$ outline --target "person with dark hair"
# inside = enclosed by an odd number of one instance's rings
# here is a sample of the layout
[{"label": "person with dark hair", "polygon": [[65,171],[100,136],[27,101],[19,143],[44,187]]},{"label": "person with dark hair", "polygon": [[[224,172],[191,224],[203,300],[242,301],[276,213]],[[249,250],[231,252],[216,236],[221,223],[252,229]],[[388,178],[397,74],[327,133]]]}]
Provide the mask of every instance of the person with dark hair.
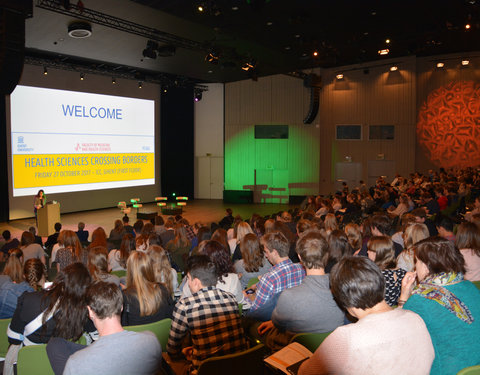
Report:
[{"label": "person with dark hair", "polygon": [[108,259],[109,269],[112,271],[117,271],[126,270],[126,263],[130,253],[136,249],[135,237],[130,233],[126,233],[123,237],[121,242],[120,249],[116,250],[111,250],[108,255]]},{"label": "person with dark hair", "polygon": [[443,215],[437,215],[435,222],[436,222],[436,228],[438,232],[438,235],[452,242],[453,243],[455,243],[455,235],[453,232],[454,228],[454,224],[452,220],[448,217]]},{"label": "person with dark hair", "polygon": [[55,233],[49,236],[48,237],[46,242],[45,243],[45,248],[47,249],[51,249],[56,242],[57,244],[57,240],[59,235],[62,228],[62,224],[58,222],[54,224]]},{"label": "person with dark hair", "polygon": [[429,219],[427,218],[427,214],[424,208],[416,208],[410,212],[415,218],[416,223],[425,224],[427,227],[429,232],[429,236],[434,236],[438,235],[438,232],[436,228],[434,223]]},{"label": "person with dark hair", "polygon": [[46,205],[46,197],[43,189],[40,189],[34,198],[34,205],[33,203],[34,209],[34,213],[37,226],[38,226],[38,222],[37,215],[38,210],[42,208]]},{"label": "person with dark hair", "polygon": [[156,217],[155,215],[155,222],[154,227],[155,233],[159,236],[163,233],[164,233],[166,229],[165,228],[164,224],[165,224],[163,217],[161,215],[157,215]]},{"label": "person with dark hair", "polygon": [[281,232],[271,232],[262,237],[262,242],[264,246],[264,252],[267,259],[273,266],[271,270],[262,276],[259,282],[251,287],[255,292],[248,297],[253,301],[249,314],[251,318],[264,321],[270,320],[272,312],[275,307],[278,297],[283,290],[299,285],[305,276],[305,271],[302,265],[298,263],[293,263],[289,258],[289,253],[290,247],[287,239]]},{"label": "person with dark hair", "polygon": [[[169,336],[167,350],[170,357],[174,359],[182,357],[182,351],[190,363],[188,366],[193,370],[204,360],[210,357],[231,354],[245,350],[247,345],[238,310],[238,303],[233,294],[224,291],[216,287],[218,275],[217,267],[207,255],[194,255],[188,259],[186,268],[188,285],[193,295],[179,300],[174,309],[171,328]],[[189,332],[193,346],[182,349],[182,343]]]},{"label": "person with dark hair", "polygon": [[168,242],[169,242],[176,237],[175,236],[174,221],[173,220],[169,218],[164,224],[165,230],[160,236],[161,240],[161,245],[165,247]]},{"label": "person with dark hair", "polygon": [[122,295],[118,287],[112,284],[101,281],[97,281],[88,288],[86,294],[86,303],[89,317],[93,322],[99,333],[99,339],[87,347],[61,338],[52,338],[47,345],[47,353],[55,374],[77,375],[86,374],[102,374],[106,375],[127,374],[141,374],[148,375],[156,373],[160,370],[162,360],[160,343],[152,332],[148,331],[137,332],[124,330],[120,322],[120,315],[122,311]]},{"label": "person with dark hair", "polygon": [[141,235],[143,230],[144,224],[145,223],[141,220],[137,220],[134,224],[133,227],[134,231],[134,235],[137,237]]},{"label": "person with dark hair", "polygon": [[23,253],[23,258],[24,262],[28,260],[33,258],[40,259],[43,264],[46,264],[46,261],[44,251],[41,245],[35,243],[35,238],[32,233],[28,231],[23,231],[21,239],[21,244],[20,248]]},{"label": "person with dark hair", "polygon": [[2,236],[5,240],[5,244],[2,246],[1,251],[3,253],[3,257],[7,257],[10,249],[17,248],[21,245],[19,240],[15,238],[11,238],[11,233],[9,230],[5,230],[4,232],[3,230]]},{"label": "person with dark hair", "polygon": [[34,226],[30,226],[32,227],[29,227],[28,231],[34,235],[34,243],[39,244],[37,245],[43,246],[43,242],[41,237],[36,235],[36,228]]},{"label": "person with dark hair", "polygon": [[124,228],[126,232],[132,234],[134,237],[135,235],[134,227],[129,224],[130,219],[129,218],[127,214],[125,214],[122,218],[122,223],[123,221]]},{"label": "person with dark hair", "polygon": [[344,231],[337,229],[332,231],[328,237],[328,248],[326,256],[325,272],[329,274],[334,265],[338,263],[343,257],[353,255],[354,251],[349,242],[347,236]]},{"label": "person with dark hair", "polygon": [[337,303],[351,315],[358,318],[358,322],[340,327],[330,334],[317,349],[312,357],[305,361],[299,369],[298,375],[343,374],[393,374],[428,375],[434,358],[434,348],[425,324],[421,318],[413,312],[400,309],[393,309],[384,301],[385,285],[384,278],[378,267],[367,257],[347,257],[342,259],[332,271],[330,281],[332,293]]},{"label": "person with dark hair", "polygon": [[[57,272],[61,271],[67,266],[75,262],[81,262],[86,266],[88,262],[88,252],[82,248],[81,244],[78,238],[74,232],[70,230],[64,230],[61,234],[61,238],[63,247],[58,250],[55,257],[55,261],[57,262]],[[91,247],[92,249],[96,247]]]},{"label": "person with dark hair", "polygon": [[222,229],[228,230],[232,225],[234,221],[233,212],[231,208],[227,208],[226,210],[226,214],[224,218],[220,220],[219,224],[218,222],[219,227],[224,228]]},{"label": "person with dark hair", "polygon": [[[401,295],[398,301],[398,306],[417,313],[423,318],[430,334],[435,350],[435,359],[432,366],[431,373],[437,375],[455,374],[463,368],[480,364],[480,299],[480,292],[471,281],[464,280],[465,262],[462,255],[452,242],[439,236],[423,239],[415,245],[416,273],[410,272],[403,278]],[[414,288],[415,278],[419,279],[417,284]]]},{"label": "person with dark hair", "polygon": [[[373,236],[386,236],[391,237],[391,220],[387,215],[381,214],[376,215],[372,216],[368,224],[370,225],[370,231]],[[403,251],[403,247],[399,244],[397,242],[393,242],[394,247],[395,251],[395,258],[397,258],[399,254]],[[367,243],[365,242],[362,247],[358,255],[364,256],[368,256],[367,249]]]},{"label": "person with dark hair", "polygon": [[[265,343],[273,350],[288,343],[295,333],[314,332],[330,332],[344,323],[344,313],[340,310],[331,293],[330,288],[329,275],[325,273],[325,263],[328,251],[328,243],[319,232],[312,230],[305,233],[297,242],[296,248],[301,262],[306,270],[306,275],[301,284],[295,287],[283,290],[280,295],[272,315],[272,320],[262,323],[258,328],[258,332],[261,336],[268,332]],[[304,304],[308,300],[308,305]]]},{"label": "person with dark hair", "polygon": [[465,276],[465,280],[476,281],[480,281],[480,229],[473,222],[465,222],[460,224],[457,231],[455,244],[462,254],[464,258],[466,271]]},{"label": "person with dark hair", "polygon": [[13,374],[13,363],[17,360],[18,351],[22,345],[32,345],[46,343],[52,336],[61,337],[70,340],[78,340],[84,330],[84,325],[87,319],[87,315],[85,307],[85,292],[91,281],[91,277],[86,267],[81,263],[73,263],[65,268],[62,272],[58,273],[51,287],[47,290],[25,293],[19,297],[16,309],[11,322],[7,330],[8,340],[11,344],[5,360],[4,374]]}]

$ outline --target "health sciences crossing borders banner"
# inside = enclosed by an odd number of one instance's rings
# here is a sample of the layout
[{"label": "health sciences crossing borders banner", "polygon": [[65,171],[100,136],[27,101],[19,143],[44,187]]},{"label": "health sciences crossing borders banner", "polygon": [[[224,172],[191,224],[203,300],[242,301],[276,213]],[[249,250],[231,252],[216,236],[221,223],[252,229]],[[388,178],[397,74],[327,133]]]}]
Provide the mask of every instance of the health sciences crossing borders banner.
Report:
[{"label": "health sciences crossing borders banner", "polygon": [[35,195],[40,188],[49,193],[69,192],[133,186],[150,185],[155,184],[154,128],[155,102],[150,100],[23,86],[17,86],[11,96],[11,128],[13,191],[13,196]]}]

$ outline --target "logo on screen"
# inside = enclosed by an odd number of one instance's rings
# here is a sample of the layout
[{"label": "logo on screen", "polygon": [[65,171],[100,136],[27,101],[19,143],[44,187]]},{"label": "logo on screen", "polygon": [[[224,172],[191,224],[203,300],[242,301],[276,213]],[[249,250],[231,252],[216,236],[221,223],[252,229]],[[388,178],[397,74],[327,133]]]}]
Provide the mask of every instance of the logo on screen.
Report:
[{"label": "logo on screen", "polygon": [[20,143],[18,144],[23,143],[24,143],[24,137],[23,136],[19,136],[17,139],[17,143]]}]

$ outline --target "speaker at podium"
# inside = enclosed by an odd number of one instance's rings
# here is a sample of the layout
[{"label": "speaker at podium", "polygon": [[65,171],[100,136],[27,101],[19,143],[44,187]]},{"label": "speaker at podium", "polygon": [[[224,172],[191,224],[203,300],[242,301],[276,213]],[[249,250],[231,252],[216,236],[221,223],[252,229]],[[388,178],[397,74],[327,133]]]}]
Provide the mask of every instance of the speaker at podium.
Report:
[{"label": "speaker at podium", "polygon": [[54,226],[56,222],[60,222],[60,203],[53,201],[55,202],[49,202],[42,208],[38,209],[37,213],[38,227],[38,235],[42,237],[46,237],[56,232]]}]

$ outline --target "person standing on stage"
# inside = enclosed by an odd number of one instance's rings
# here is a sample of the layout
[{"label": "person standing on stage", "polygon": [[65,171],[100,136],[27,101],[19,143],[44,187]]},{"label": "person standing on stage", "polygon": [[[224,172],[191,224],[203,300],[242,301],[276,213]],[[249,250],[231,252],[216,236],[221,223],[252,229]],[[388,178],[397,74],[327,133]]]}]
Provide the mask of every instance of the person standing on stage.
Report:
[{"label": "person standing on stage", "polygon": [[38,209],[42,208],[45,206],[46,202],[46,197],[44,193],[44,190],[40,189],[34,199],[34,210],[35,218],[37,226],[38,227],[37,213]]}]

